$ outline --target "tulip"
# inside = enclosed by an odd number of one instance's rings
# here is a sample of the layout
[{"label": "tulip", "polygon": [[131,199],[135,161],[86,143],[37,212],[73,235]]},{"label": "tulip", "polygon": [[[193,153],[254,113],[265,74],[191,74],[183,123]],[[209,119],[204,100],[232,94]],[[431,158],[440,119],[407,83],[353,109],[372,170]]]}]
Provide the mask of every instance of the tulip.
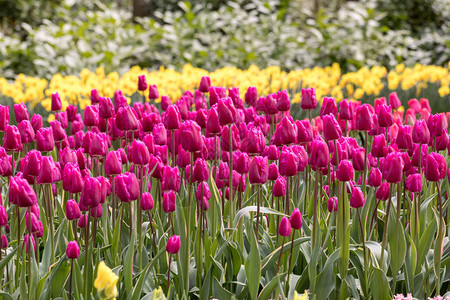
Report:
[{"label": "tulip", "polygon": [[[33,115],[30,122],[31,122],[31,125],[35,133],[40,129],[43,127],[43,123],[42,116],[38,114],[33,114]],[[1,110],[0,112],[1,114]]]},{"label": "tulip", "polygon": [[132,145],[131,143],[131,148],[129,152],[130,157],[129,158],[131,162],[135,165],[143,166],[148,164],[150,160],[150,154],[147,147],[144,142],[136,140],[133,140]]},{"label": "tulip", "polygon": [[280,159],[280,163],[279,171],[282,176],[291,177],[296,175],[298,170],[298,158],[294,152],[286,149],[281,152]]},{"label": "tulip", "polygon": [[295,230],[297,230],[301,229],[302,225],[302,216],[300,210],[297,208],[295,208],[289,219],[291,227]]},{"label": "tulip", "polygon": [[0,205],[0,227],[6,226],[8,221],[8,218],[6,210],[4,206]]},{"label": "tulip", "polygon": [[378,188],[375,194],[376,198],[382,201],[386,201],[389,197],[390,191],[390,187],[388,183],[387,182],[383,182]]},{"label": "tulip", "polygon": [[306,143],[312,141],[313,137],[313,132],[312,127],[308,119],[299,121],[295,121],[298,130],[297,141],[300,143]]},{"label": "tulip", "polygon": [[[235,149],[239,149],[240,144],[240,140],[238,128],[234,124],[229,127],[225,126],[222,128],[221,137],[222,135],[221,142],[221,147],[222,151],[227,151],[227,152],[231,151]],[[231,129],[231,141],[232,143],[230,148],[230,137],[229,139],[230,133],[230,127]],[[252,141],[256,143],[260,142],[260,140],[259,140],[255,140],[257,141]]]},{"label": "tulip", "polygon": [[7,106],[0,105],[0,131],[5,131],[7,126],[9,125],[10,117],[9,111],[9,107]]},{"label": "tulip", "polygon": [[402,156],[395,152],[392,152],[387,155],[384,161],[383,166],[383,172],[382,170],[383,179],[390,183],[397,183],[401,181],[404,164],[404,163],[401,157]]},{"label": "tulip", "polygon": [[218,112],[216,107],[212,107],[209,111],[206,123],[206,131],[212,134],[217,134],[221,132],[221,125],[220,127]]},{"label": "tulip", "polygon": [[249,179],[251,184],[265,184],[268,178],[268,159],[260,156],[255,156],[252,160],[250,164],[249,171]]},{"label": "tulip", "polygon": [[394,110],[400,107],[401,106],[401,102],[396,92],[392,92],[389,96],[389,103],[390,105]]},{"label": "tulip", "polygon": [[351,162],[347,160],[342,160],[341,162],[340,160],[338,167],[337,166],[336,176],[339,181],[349,181],[353,179],[353,167]]},{"label": "tulip", "polygon": [[323,168],[328,166],[329,158],[329,152],[327,144],[322,140],[320,139],[316,139],[312,141],[311,149],[311,153],[310,157],[309,162],[314,168]]},{"label": "tulip", "polygon": [[25,144],[33,142],[35,138],[35,132],[30,122],[31,121],[24,120],[18,124],[18,128],[20,135],[21,139],[21,143],[23,143]]},{"label": "tulip", "polygon": [[316,92],[314,88],[309,88],[311,89],[302,89],[301,108],[305,110],[311,110],[316,108],[317,106]]},{"label": "tulip", "polygon": [[391,110],[391,106],[383,105],[377,106],[376,113],[378,117],[378,123],[380,127],[384,127],[383,128],[392,126],[393,122],[393,116]]},{"label": "tulip", "polygon": [[386,140],[384,135],[378,135],[374,137],[371,152],[372,156],[377,157],[384,157],[387,155],[387,151]]},{"label": "tulip", "polygon": [[208,199],[209,200],[211,196],[211,194],[209,186],[207,182],[205,180],[198,185],[196,192],[196,197],[198,201],[199,201],[204,198]]},{"label": "tulip", "polygon": [[357,209],[363,206],[364,206],[365,202],[364,194],[363,194],[362,190],[358,187],[354,187],[353,186],[352,191],[350,198],[350,206]]},{"label": "tulip", "polygon": [[441,136],[446,128],[444,124],[444,119],[442,113],[437,113],[439,114],[431,115],[429,116],[428,121],[427,123],[430,134],[432,137],[436,137]]},{"label": "tulip", "polygon": [[449,136],[447,133],[446,129],[443,129],[443,132],[441,136],[436,137],[435,148],[436,151],[440,151],[445,150],[448,148],[449,144]]},{"label": "tulip", "polygon": [[369,173],[368,179],[368,183],[367,184],[372,187],[378,187],[381,185],[382,181],[382,176],[381,171],[377,168],[372,168]]},{"label": "tulip", "polygon": [[166,112],[167,128],[169,130],[175,130],[180,128],[181,124],[181,117],[180,112],[177,106],[175,105],[169,105]]},{"label": "tulip", "polygon": [[418,120],[414,125],[412,132],[412,138],[414,143],[422,144],[426,144],[429,142],[430,138],[430,133],[427,124],[424,120]]},{"label": "tulip", "polygon": [[356,129],[362,131],[369,131],[373,128],[374,124],[371,115],[372,115],[371,110],[369,104],[363,104],[357,108],[355,117],[356,119]]},{"label": "tulip", "polygon": [[234,161],[233,168],[234,169],[240,174],[245,174],[249,172],[250,158],[248,154],[244,152],[238,152],[235,159],[232,161]]},{"label": "tulip", "polygon": [[108,175],[117,175],[122,173],[122,161],[120,153],[117,151],[110,151],[106,157],[105,164],[105,174]]},{"label": "tulip", "polygon": [[320,117],[322,118],[326,115],[331,114],[335,116],[336,118],[337,114],[337,107],[335,99],[331,97],[324,97],[323,102],[321,106]]},{"label": "tulip", "polygon": [[[92,177],[86,176],[84,180],[84,185],[81,193],[80,202],[80,210],[82,205],[86,207],[91,207],[89,208],[97,207],[98,204],[104,202],[106,197],[106,191],[104,191],[103,177]],[[118,194],[119,184],[115,183],[116,194]],[[132,189],[132,183],[126,182],[130,185],[127,189]]]},{"label": "tulip", "polygon": [[235,122],[236,116],[236,109],[231,98],[227,97],[229,98],[224,98],[219,100],[217,109],[219,122],[221,126],[224,126]]},{"label": "tulip", "polygon": [[[259,127],[255,127],[248,130],[246,136],[243,140],[240,147],[240,150],[249,154],[259,154],[264,150],[266,139],[263,134],[260,128]],[[278,152],[278,150],[275,151]]]},{"label": "tulip", "polygon": [[29,115],[28,110],[25,104],[23,102],[19,104],[14,104],[14,110],[15,114],[16,122],[19,123],[24,120],[29,120]]},{"label": "tulip", "polygon": [[180,241],[180,237],[176,235],[175,235],[170,238],[169,239],[166,247],[166,251],[171,254],[176,254],[179,252],[181,245]]},{"label": "tulip", "polygon": [[278,166],[274,163],[273,163],[269,165],[268,176],[268,180],[270,180],[272,181],[277,179],[279,175]]},{"label": "tulip", "polygon": [[202,159],[198,157],[194,164],[193,169],[193,177],[194,177],[196,181],[202,182],[203,181],[207,181],[209,177],[209,171],[208,166],[205,160]]},{"label": "tulip", "polygon": [[147,84],[145,75],[141,75],[139,76],[138,77],[138,91],[145,91],[147,88]]},{"label": "tulip", "polygon": [[445,159],[441,154],[433,152],[426,156],[425,170],[424,175],[425,173],[425,178],[429,181],[438,181],[444,178],[445,178],[447,168]]},{"label": "tulip", "polygon": [[12,204],[16,204],[20,207],[29,207],[35,205],[37,202],[37,198],[35,192],[30,185],[26,180],[18,175],[10,178],[9,195],[9,199]]},{"label": "tulip", "polygon": [[60,111],[62,108],[62,104],[61,99],[58,93],[58,92],[51,94],[51,111],[56,112],[56,111]]},{"label": "tulip", "polygon": [[7,238],[5,234],[2,234],[0,241],[0,249],[7,249],[9,245],[8,239]]},{"label": "tulip", "polygon": [[339,103],[339,116],[341,120],[352,120],[353,118],[353,108],[349,100],[345,99],[340,102]]},{"label": "tulip", "polygon": [[203,93],[208,93],[211,85],[211,80],[209,76],[203,76],[201,79],[199,87],[199,91]]},{"label": "tulip", "polygon": [[176,192],[178,192],[180,187],[181,181],[181,176],[178,168],[176,167],[165,166],[162,170],[162,183],[161,185],[162,191],[172,190]]},{"label": "tulip", "polygon": [[279,91],[277,94],[277,109],[284,112],[287,111],[289,111],[290,107],[290,101],[289,96],[286,90],[282,90],[284,91]]},{"label": "tulip", "polygon": [[331,212],[336,212],[338,208],[338,198],[336,197],[331,197],[328,199],[327,206],[328,210],[331,214]]},{"label": "tulip", "polygon": [[3,140],[3,147],[4,147],[6,151],[21,151],[22,149],[21,136],[19,132],[19,129],[15,126],[7,125]]},{"label": "tulip", "polygon": [[253,86],[250,86],[245,94],[245,104],[246,102],[248,106],[253,106],[256,104],[257,96],[257,88]]},{"label": "tulip", "polygon": [[51,128],[42,128],[37,131],[36,136],[36,140],[37,150],[43,152],[49,152],[53,150],[55,145],[52,130]]},{"label": "tulip", "polygon": [[290,236],[291,232],[291,225],[287,217],[285,216],[281,219],[280,224],[278,230],[278,234],[284,237]]},{"label": "tulip", "polygon": [[296,124],[294,122],[292,118],[293,117],[284,117],[281,121],[277,126],[272,139],[271,143],[272,143],[278,146],[291,144],[296,142],[297,133],[298,133]]},{"label": "tulip", "polygon": [[120,200],[124,202],[129,202],[138,199],[139,195],[139,183],[134,173],[125,172],[127,173],[117,175],[114,180],[115,193]]},{"label": "tulip", "polygon": [[336,117],[332,114],[327,114],[329,115],[325,115],[322,117],[323,121],[323,130],[324,138],[328,141],[330,141],[338,139],[342,136],[342,132],[341,128],[337,122]]},{"label": "tulip", "polygon": [[124,106],[126,107],[120,107],[117,112],[116,118],[116,122],[118,129],[126,131],[134,131],[138,130],[139,126],[139,124],[136,111],[132,108],[128,106]]},{"label": "tulip", "polygon": [[29,252],[30,250],[29,243],[31,239],[31,241],[33,245],[33,249],[36,249],[36,243],[34,238],[33,235],[27,234],[24,238],[24,240],[22,246],[22,251],[25,247],[25,252],[27,253],[31,253]]},{"label": "tulip", "polygon": [[285,178],[280,176],[276,179],[274,184],[273,186],[273,190],[272,192],[274,197],[282,197],[286,195],[286,184],[287,186],[286,180]]},{"label": "tulip", "polygon": [[175,210],[175,204],[176,196],[173,190],[171,190],[169,191],[164,193],[163,196],[163,202],[162,204],[164,212],[169,213],[174,212]]},{"label": "tulip", "polygon": [[114,117],[115,115],[114,107],[112,102],[110,98],[106,97],[100,97],[99,106],[99,117],[103,119],[109,119]]},{"label": "tulip", "polygon": [[150,100],[154,100],[159,98],[159,93],[156,85],[150,85],[149,88],[149,98]]},{"label": "tulip", "polygon": [[154,205],[154,200],[152,196],[149,192],[143,192],[141,196],[140,203],[141,209],[144,211],[149,211],[153,209]]},{"label": "tulip", "polygon": [[420,174],[412,174],[408,176],[406,180],[406,189],[411,192],[414,193],[420,192],[422,189],[422,178]]},{"label": "tulip", "polygon": [[180,128],[180,137],[182,146],[185,151],[191,152],[197,152],[202,150],[203,146],[203,141],[201,133],[201,129],[195,121],[185,121]]},{"label": "tulip", "polygon": [[76,259],[79,257],[80,253],[80,249],[77,242],[75,241],[70,241],[67,246],[66,250],[66,254],[69,259]]},{"label": "tulip", "polygon": [[405,125],[400,125],[396,140],[396,144],[398,145],[399,149],[410,149],[412,146],[412,137],[411,130],[412,130],[411,126]]},{"label": "tulip", "polygon": [[76,201],[72,199],[66,202],[66,215],[67,219],[71,221],[74,220],[78,220],[81,216],[81,212],[79,207]]}]

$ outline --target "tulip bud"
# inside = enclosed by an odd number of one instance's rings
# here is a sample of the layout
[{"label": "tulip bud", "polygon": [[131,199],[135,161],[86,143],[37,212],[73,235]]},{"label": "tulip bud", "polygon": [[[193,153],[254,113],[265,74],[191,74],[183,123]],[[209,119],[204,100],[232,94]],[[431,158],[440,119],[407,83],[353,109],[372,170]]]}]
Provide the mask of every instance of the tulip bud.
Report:
[{"label": "tulip bud", "polygon": [[171,254],[176,254],[179,252],[181,245],[180,241],[180,237],[176,235],[175,235],[170,238],[169,239],[166,247],[166,251]]},{"label": "tulip bud", "polygon": [[309,121],[310,120],[305,119],[305,120],[298,121],[298,120],[295,122],[297,126],[298,131],[297,139],[298,143],[306,143],[312,141],[313,137],[313,132],[312,127]]},{"label": "tulip bud", "polygon": [[274,197],[282,197],[286,195],[286,180],[285,178],[280,176],[275,181],[272,192]]},{"label": "tulip bud", "polygon": [[438,181],[444,178],[445,178],[447,168],[445,159],[441,154],[433,152],[426,156],[425,173],[424,171],[425,177],[428,181]]},{"label": "tulip bud", "polygon": [[211,80],[209,76],[203,76],[201,79],[199,87],[199,91],[203,93],[208,93],[211,85]]},{"label": "tulip bud", "polygon": [[185,121],[180,128],[180,137],[182,146],[185,151],[192,152],[197,152],[202,150],[203,146],[203,141],[201,132],[201,128],[199,127],[195,121]]},{"label": "tulip bud", "polygon": [[66,254],[69,259],[76,259],[79,257],[80,253],[80,249],[77,242],[75,241],[70,241],[67,246],[66,253]]},{"label": "tulip bud", "polygon": [[368,183],[367,184],[372,187],[379,187],[381,184],[382,180],[382,176],[381,171],[377,168],[372,168],[369,173],[368,179]]},{"label": "tulip bud", "polygon": [[390,187],[388,183],[387,182],[383,182],[378,188],[375,195],[377,199],[381,200],[382,201],[386,201],[389,197],[390,191]]},{"label": "tulip bud", "polygon": [[397,183],[401,181],[403,169],[404,167],[404,163],[400,155],[396,152],[392,152],[387,155],[383,163],[383,169],[382,176],[383,174],[383,179],[390,183]]},{"label": "tulip bud", "polygon": [[341,162],[340,160],[338,167],[337,166],[336,176],[339,181],[349,181],[353,179],[353,167],[351,162],[347,160],[342,160]]},{"label": "tulip bud", "polygon": [[291,177],[296,175],[298,170],[298,162],[299,160],[295,153],[292,150],[286,149],[281,152],[279,165],[280,163],[279,171],[282,176]]},{"label": "tulip bud", "polygon": [[278,167],[275,163],[271,163],[269,166],[268,175],[268,180],[270,180],[272,181],[277,179],[279,175]]},{"label": "tulip bud", "polygon": [[60,111],[62,108],[62,104],[61,99],[58,93],[58,92],[51,94],[51,111],[56,112],[56,111]]},{"label": "tulip bud", "polygon": [[336,117],[332,114],[327,114],[329,115],[325,115],[322,117],[323,121],[323,130],[324,138],[328,141],[330,141],[338,139],[342,136],[342,132],[341,128],[337,122]]},{"label": "tulip bud", "polygon": [[331,213],[332,212],[336,212],[338,208],[338,201],[337,197],[332,197],[328,199],[327,207],[329,212]]},{"label": "tulip bud", "polygon": [[29,113],[25,103],[21,102],[23,103],[18,104],[14,104],[14,108],[15,116],[17,124],[24,120],[29,120]]},{"label": "tulip bud", "polygon": [[427,124],[424,120],[418,120],[414,125],[412,132],[412,138],[414,143],[422,144],[426,144],[429,142],[430,138],[430,133]]},{"label": "tulip bud", "polygon": [[280,224],[278,230],[278,234],[284,237],[290,236],[291,232],[291,225],[287,217],[285,216],[281,219]]},{"label": "tulip bud", "polygon": [[26,253],[30,253],[30,247],[29,245],[30,239],[33,245],[33,249],[36,249],[36,243],[34,238],[33,235],[31,235],[27,234],[24,238],[23,244],[22,245],[22,249],[26,248],[25,249]]},{"label": "tulip bud", "polygon": [[236,109],[231,98],[227,97],[229,98],[224,98],[219,100],[218,103],[218,108],[217,106],[219,122],[221,126],[224,126],[235,122],[236,116]]},{"label": "tulip bud", "polygon": [[72,199],[70,200],[68,200],[66,204],[66,216],[69,221],[76,220],[78,220],[81,216],[81,212],[79,207],[76,201]]},{"label": "tulip bud", "polygon": [[145,91],[147,88],[147,84],[145,75],[141,75],[139,76],[138,77],[138,91]]},{"label": "tulip bud", "polygon": [[309,162],[313,167],[318,168],[322,168],[327,166],[329,161],[329,150],[327,145],[323,140],[319,139],[316,139],[312,141],[311,149],[311,153]]},{"label": "tulip bud", "polygon": [[141,197],[140,204],[142,210],[145,211],[149,211],[153,209],[154,205],[154,200],[152,196],[149,192],[144,192]]},{"label": "tulip bud", "polygon": [[384,128],[392,126],[393,122],[393,116],[391,110],[391,106],[383,105],[377,106],[376,113],[378,117],[378,124],[379,126]]},{"label": "tulip bud", "polygon": [[427,123],[431,136],[436,137],[441,136],[446,128],[444,124],[444,119],[442,114],[440,113],[439,113],[434,115],[430,115],[430,116]]},{"label": "tulip bud", "polygon": [[196,192],[196,197],[198,201],[203,200],[201,199],[205,198],[209,200],[211,196],[211,194],[209,186],[207,182],[201,182],[198,186]]},{"label": "tulip bud", "polygon": [[5,131],[7,126],[9,125],[10,117],[9,110],[9,106],[6,106],[0,105],[0,131]]},{"label": "tulip bud", "polygon": [[123,106],[125,107],[120,107],[117,112],[116,121],[117,126],[120,130],[129,131],[134,131],[138,130],[139,126],[139,122],[137,118],[137,114],[136,111],[132,108],[128,106]]},{"label": "tulip bud", "polygon": [[5,234],[2,234],[0,241],[0,249],[7,249],[9,245],[8,239],[7,238]]},{"label": "tulip bud", "polygon": [[392,108],[395,109],[399,108],[401,106],[401,102],[396,92],[392,92],[389,96],[389,103]]},{"label": "tulip bud", "polygon": [[6,226],[8,221],[8,218],[6,210],[4,206],[0,205],[0,227]]},{"label": "tulip bud", "polygon": [[164,193],[163,196],[163,202],[162,204],[164,212],[169,213],[174,212],[175,210],[176,195],[175,194],[173,190],[171,190],[169,191]]},{"label": "tulip bud", "polygon": [[360,106],[359,106],[356,111],[356,129],[362,131],[369,131],[373,128],[374,124],[373,122],[371,110],[369,104],[364,104]]},{"label": "tulip bud", "polygon": [[162,181],[161,185],[162,191],[172,190],[173,191],[178,192],[180,187],[181,181],[181,176],[178,168],[176,167],[165,166],[162,170]]},{"label": "tulip bud", "polygon": [[250,86],[247,90],[247,91],[245,95],[245,104],[246,102],[248,106],[253,106],[256,104],[257,96],[257,88],[253,86]]},{"label": "tulip bud", "polygon": [[[32,212],[30,213],[32,214],[28,214],[28,210],[25,215],[26,224],[26,228],[29,233],[30,230],[33,234],[34,233],[39,231],[39,226],[38,221],[39,221],[36,215]],[[31,217],[31,231],[30,228],[30,215]]]},{"label": "tulip bud", "polygon": [[3,147],[8,151],[21,151],[22,149],[21,136],[19,132],[19,129],[15,126],[8,125],[6,128],[5,134],[3,140]]},{"label": "tulip bud", "polygon": [[309,88],[311,89],[302,89],[301,108],[305,110],[311,110],[316,108],[317,106],[316,92],[314,88]]},{"label": "tulip bud", "polygon": [[144,142],[136,140],[133,140],[131,147],[129,151],[130,157],[130,161],[135,165],[143,166],[148,164],[150,160],[150,154]]},{"label": "tulip bud", "polygon": [[36,140],[37,150],[43,152],[49,152],[53,150],[55,145],[52,130],[52,128],[42,128],[37,131],[36,136]]},{"label": "tulip bud", "polygon": [[25,144],[33,142],[35,138],[35,132],[30,122],[31,121],[24,120],[18,124],[18,129],[20,134],[21,142]]},{"label": "tulip bud", "polygon": [[9,197],[10,202],[19,206],[20,207],[27,207],[35,205],[37,202],[36,194],[32,188],[26,180],[18,175],[10,178]]},{"label": "tulip bud", "polygon": [[156,85],[150,85],[149,90],[149,98],[150,100],[154,100],[159,98],[159,93]]},{"label": "tulip bud", "polygon": [[374,137],[371,152],[372,156],[377,157],[385,157],[387,154],[387,146],[385,136],[382,134]]},{"label": "tulip bud", "polygon": [[331,114],[335,116],[336,118],[337,112],[337,107],[335,99],[331,97],[324,97],[323,102],[321,106],[320,117],[322,118],[326,115]]},{"label": "tulip bud", "polygon": [[118,175],[114,178],[114,182],[115,192],[117,196],[121,201],[125,202],[129,202],[138,199],[139,193],[139,184],[137,179],[134,173],[125,172],[127,173]]},{"label": "tulip bud", "polygon": [[357,209],[363,206],[364,206],[365,202],[364,194],[363,194],[362,190],[358,187],[354,187],[353,186],[352,191],[350,198],[350,206]]},{"label": "tulip bud", "polygon": [[302,225],[302,216],[300,210],[297,208],[295,208],[289,219],[291,226],[294,230],[298,230],[301,229]]},{"label": "tulip bud", "polygon": [[290,101],[289,96],[286,90],[282,90],[284,91],[279,91],[277,94],[277,109],[280,111],[289,111],[290,107]]},{"label": "tulip bud", "polygon": [[181,117],[180,112],[177,106],[175,105],[170,105],[167,109],[166,113],[167,127],[168,130],[172,130],[179,129],[181,125]]},{"label": "tulip bud", "polygon": [[260,156],[255,156],[252,160],[250,164],[249,171],[249,179],[251,184],[265,184],[268,178],[268,159]]},{"label": "tulip bud", "polygon": [[345,99],[340,102],[339,103],[339,116],[341,120],[352,120],[353,118],[353,108],[349,100]]},{"label": "tulip bud", "polygon": [[422,178],[420,174],[412,174],[408,176],[406,182],[406,189],[411,192],[414,193],[420,192],[422,189]]}]

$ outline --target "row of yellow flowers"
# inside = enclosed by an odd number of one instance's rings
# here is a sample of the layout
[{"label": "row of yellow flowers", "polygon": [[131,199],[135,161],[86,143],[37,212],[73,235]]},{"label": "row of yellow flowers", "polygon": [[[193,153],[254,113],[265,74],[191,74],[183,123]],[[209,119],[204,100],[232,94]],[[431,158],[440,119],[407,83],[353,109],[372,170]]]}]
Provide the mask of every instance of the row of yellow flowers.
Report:
[{"label": "row of yellow flowers", "polygon": [[13,98],[16,103],[25,102],[34,106],[39,102],[49,111],[51,103],[50,97],[52,93],[58,91],[63,101],[63,107],[72,104],[79,104],[82,109],[90,103],[90,91],[95,88],[99,90],[101,95],[112,97],[115,90],[119,89],[129,96],[137,92],[137,81],[139,75],[146,75],[148,84],[156,84],[160,95],[167,95],[174,101],[180,98],[184,90],[192,90],[198,87],[200,76],[210,75],[213,85],[229,87],[236,86],[243,92],[250,86],[256,86],[259,93],[265,94],[284,89],[294,90],[293,102],[300,102],[300,87],[316,87],[318,99],[330,95],[338,101],[343,99],[344,95],[357,100],[365,96],[378,96],[386,85],[391,90],[401,89],[406,90],[416,87],[418,92],[427,87],[431,82],[437,84],[439,96],[444,97],[450,95],[450,62],[447,67],[418,65],[408,68],[401,64],[389,72],[385,67],[377,66],[343,74],[338,64],[323,68],[301,69],[288,72],[283,71],[278,67],[269,67],[261,70],[255,66],[242,70],[232,67],[227,67],[211,72],[188,65],[179,72],[161,67],[159,70],[151,71],[135,66],[121,76],[116,71],[105,75],[104,68],[98,67],[95,72],[85,69],[77,76],[63,76],[59,74],[54,75],[50,81],[20,74],[13,83],[0,76],[0,95]]}]

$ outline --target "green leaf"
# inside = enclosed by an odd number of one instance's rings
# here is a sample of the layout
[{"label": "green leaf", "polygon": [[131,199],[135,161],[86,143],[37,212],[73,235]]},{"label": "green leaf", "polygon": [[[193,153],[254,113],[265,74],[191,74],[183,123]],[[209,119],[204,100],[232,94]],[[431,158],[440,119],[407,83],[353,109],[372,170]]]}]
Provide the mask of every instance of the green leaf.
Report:
[{"label": "green leaf", "polygon": [[417,263],[415,271],[415,275],[416,275],[421,272],[422,266],[426,257],[426,255],[430,249],[432,242],[434,238],[434,234],[436,230],[437,225],[435,217],[434,219],[433,217],[428,225],[427,225],[425,230],[420,239],[419,243],[417,259]]},{"label": "green leaf", "polygon": [[259,252],[259,248],[253,228],[252,224],[249,220],[249,218],[246,218],[246,228],[248,236],[247,237],[250,243],[250,251],[245,262],[245,272],[247,279],[247,283],[249,288],[250,298],[256,300],[258,295],[258,291],[260,283],[261,273],[261,261]]},{"label": "green leaf", "polygon": [[398,272],[403,264],[405,260],[407,248],[406,250],[406,241],[403,227],[400,221],[398,223],[393,217],[388,227],[388,236],[390,255],[390,264],[393,276],[397,276]]},{"label": "green leaf", "polygon": [[[233,226],[236,227],[240,219],[247,213],[252,212],[256,212],[257,210],[257,206],[246,206],[237,212],[236,215],[235,219],[233,221]],[[260,213],[263,214],[273,214],[282,216],[286,216],[285,214],[273,209],[265,207],[260,207]]]},{"label": "green leaf", "polygon": [[123,268],[124,276],[124,280],[126,292],[129,296],[131,293],[133,285],[132,282],[133,276],[132,272],[133,268],[133,260],[135,241],[135,236],[134,232],[133,232],[130,243],[127,250],[126,254]]},{"label": "green leaf", "polygon": [[264,299],[262,300],[268,299],[270,298],[273,291],[278,285],[278,281],[279,282],[281,278],[286,276],[286,273],[282,273],[284,274],[280,274],[272,278],[270,282],[263,288],[258,297],[258,299]]},{"label": "green leaf", "polygon": [[371,282],[371,287],[373,295],[373,299],[382,300],[388,300],[392,299],[391,295],[390,294],[390,287],[387,279],[386,276],[382,270],[378,268],[373,268],[373,276]]},{"label": "green leaf", "polygon": [[328,299],[330,294],[335,288],[335,279],[336,277],[334,273],[334,264],[339,257],[339,249],[336,249],[326,260],[326,262],[322,270],[317,277],[316,282],[316,290],[315,288],[316,295],[316,299]]},{"label": "green leaf", "polygon": [[224,288],[222,286],[217,279],[218,278],[213,278],[213,297],[217,298],[218,299],[232,299],[234,298],[233,293],[232,293]]},{"label": "green leaf", "polygon": [[2,258],[1,262],[0,260],[0,271],[3,272],[3,268],[9,263],[14,256],[17,251],[18,251],[18,247],[14,248],[6,257]]}]

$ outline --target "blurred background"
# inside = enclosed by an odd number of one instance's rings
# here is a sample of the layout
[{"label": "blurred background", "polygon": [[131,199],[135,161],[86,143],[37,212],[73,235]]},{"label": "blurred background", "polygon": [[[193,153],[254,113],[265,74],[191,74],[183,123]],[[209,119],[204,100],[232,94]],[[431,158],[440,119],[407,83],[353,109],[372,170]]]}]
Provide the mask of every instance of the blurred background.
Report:
[{"label": "blurred background", "polygon": [[260,68],[277,65],[283,70],[327,66],[338,62],[343,72],[355,71],[365,66],[381,65],[391,69],[398,65],[413,66],[417,63],[428,65],[447,65],[450,57],[450,0],[251,0],[217,0],[191,1],[121,0],[99,1],[65,0],[0,0],[0,72],[6,79],[13,79],[20,73],[48,79],[58,72],[63,75],[78,74],[84,67],[93,70],[101,65],[107,73],[116,71],[122,74],[132,66],[138,65],[144,68],[157,69],[162,66],[180,70],[186,63],[209,71],[226,66],[246,68],[254,64]]}]

